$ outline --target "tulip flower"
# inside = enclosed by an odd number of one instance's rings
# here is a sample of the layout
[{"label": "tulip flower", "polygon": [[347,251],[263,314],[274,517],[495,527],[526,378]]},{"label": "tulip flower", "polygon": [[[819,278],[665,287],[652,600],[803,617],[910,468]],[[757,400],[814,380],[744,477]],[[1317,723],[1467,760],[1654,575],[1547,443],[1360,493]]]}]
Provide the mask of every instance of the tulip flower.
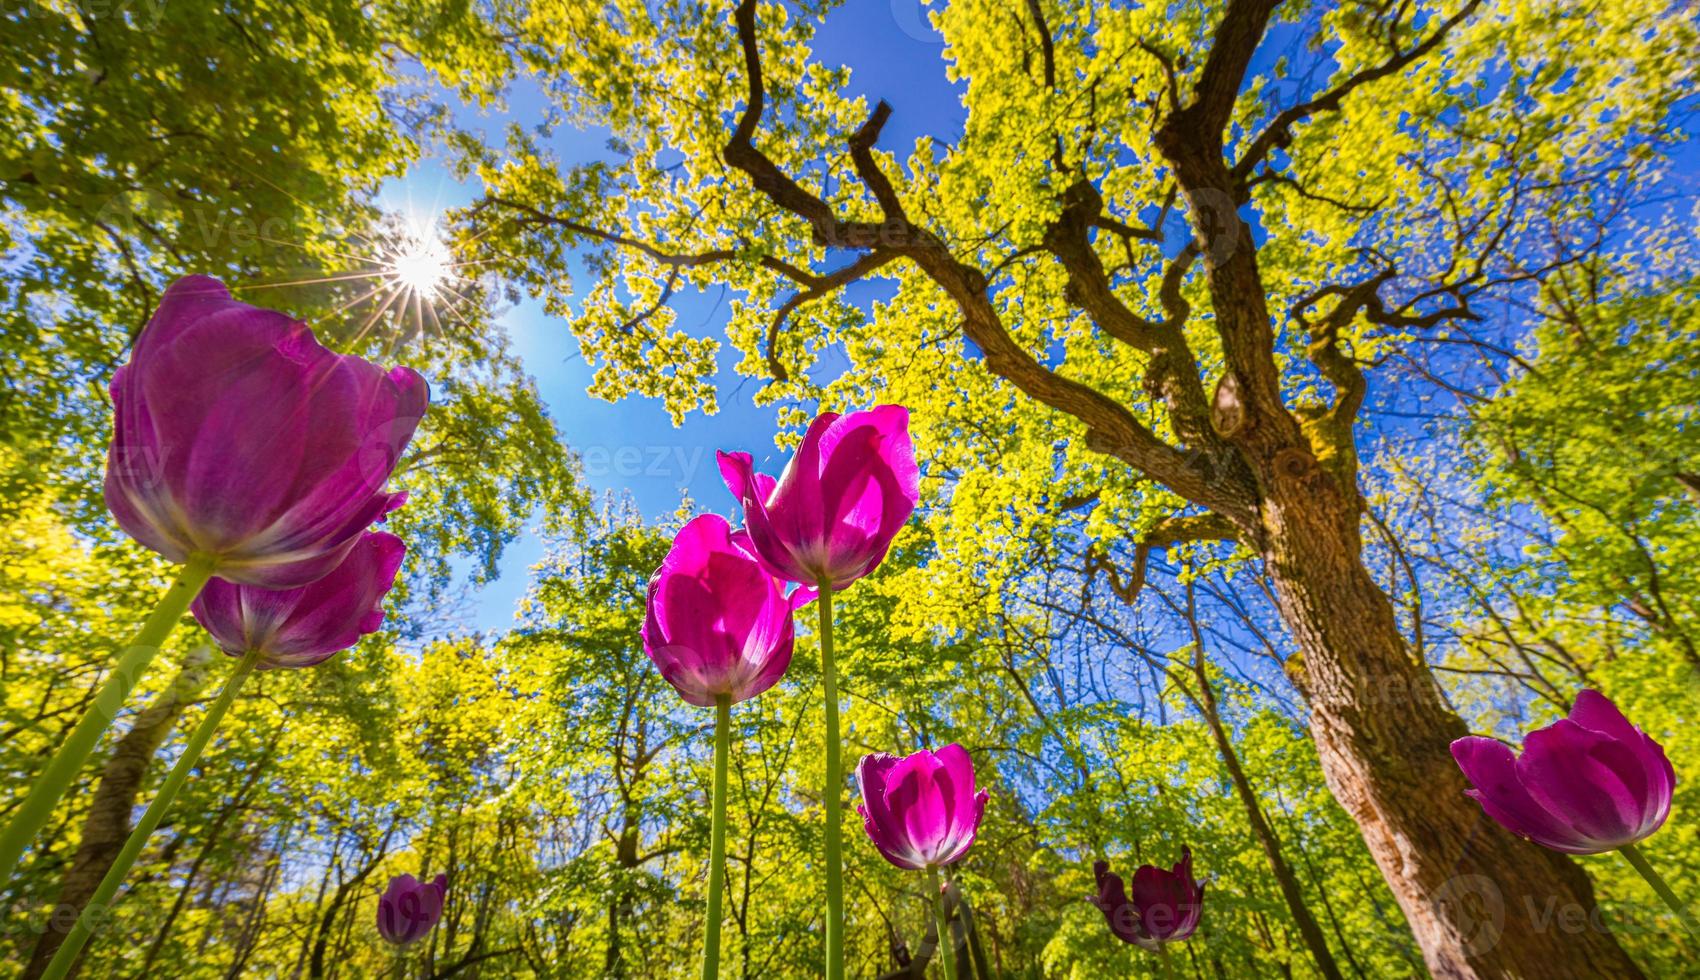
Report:
[{"label": "tulip flower", "polygon": [[676,537],[666,558],[649,582],[646,620],[641,634],[645,652],[665,678],[689,704],[713,708],[722,697],[735,704],[767,691],[783,676],[791,660],[794,636],[792,611],[813,596],[812,590],[796,589],[788,600],[781,585],[756,559],[743,532],[733,533],[726,519],[709,513],[689,521]]},{"label": "tulip flower", "polygon": [[1580,692],[1569,717],[1527,735],[1520,758],[1497,739],[1471,736],[1453,741],[1451,748],[1455,760],[1475,788],[1466,792],[1496,821],[1515,834],[1552,849],[1571,854],[1596,854],[1640,842],[1661,827],[1670,813],[1675,774],[1661,747],[1627,720],[1610,700],[1592,689]]},{"label": "tulip flower", "polygon": [[923,749],[903,758],[882,754],[865,755],[858,765],[857,778],[865,802],[858,809],[869,837],[885,859],[899,868],[928,872],[945,977],[955,977],[954,951],[944,914],[938,870],[961,860],[972,846],[990,793],[976,790],[972,759],[962,747],[952,743],[935,752]]},{"label": "tulip flower", "polygon": [[924,749],[902,758],[884,754],[864,755],[856,771],[864,802],[857,810],[864,819],[866,833],[883,856],[897,867],[915,871],[954,864],[963,858],[973,843],[989,796],[987,790],[976,791],[972,759],[960,745],[950,744],[935,752]]},{"label": "tulip flower", "polygon": [[424,937],[438,922],[443,911],[448,884],[447,876],[440,874],[430,883],[422,883],[410,874],[402,874],[391,879],[385,892],[380,896],[377,913],[377,928],[383,939],[397,946],[407,946]]},{"label": "tulip flower", "polygon": [[645,651],[667,682],[691,705],[716,708],[714,767],[711,809],[711,840],[703,977],[712,980],[718,975],[730,730],[730,706],[768,690],[783,676],[791,660],[794,637],[792,610],[812,597],[812,590],[796,588],[788,599],[781,585],[754,556],[745,532],[734,533],[725,518],[710,514],[691,519],[679,532],[662,564],[650,579],[642,639]]},{"label": "tulip flower", "polygon": [[1628,721],[1612,701],[1593,689],[1579,692],[1569,716],[1526,735],[1520,757],[1497,739],[1474,736],[1460,738],[1450,745],[1455,760],[1474,788],[1466,791],[1492,819],[1514,834],[1560,852],[1583,855],[1619,850],[1692,930],[1696,928],[1678,899],[1635,846],[1662,827],[1671,808],[1676,773],[1660,745]]},{"label": "tulip flower", "polygon": [[218,280],[193,275],[173,283],[136,342],[130,362],[117,370],[111,385],[116,417],[105,483],[106,504],[127,534],[177,564],[199,557],[210,560],[217,575],[231,582],[280,589],[304,586],[335,568],[364,530],[399,505],[405,496],[383,488],[426,409],[429,390],[421,377],[407,367],[385,371],[357,357],[336,354],[320,345],[308,327],[286,315],[235,301]]},{"label": "tulip flower", "polygon": [[400,538],[385,532],[365,532],[336,568],[315,582],[290,590],[270,590],[248,585],[236,585],[214,577],[191,605],[192,613],[225,653],[238,658],[253,653],[258,670],[314,666],[380,628],[383,618],[382,600],[392,587],[406,550]]},{"label": "tulip flower", "polygon": [[142,544],[181,566],[176,579],[121,654],[92,705],[58,749],[0,835],[0,886],[8,880],[29,841],[41,830],[164,641],[214,573],[232,583],[280,589],[304,586],[335,569],[368,526],[401,504],[404,495],[383,488],[426,408],[429,390],[419,375],[403,367],[388,371],[320,346],[307,326],[283,314],[237,302],[217,279],[192,275],[171,284],[110,386],[115,412],[104,490],[106,503],[122,529]]},{"label": "tulip flower", "polygon": [[802,442],[778,480],[754,471],[750,453],[717,453],[723,480],[744,508],[747,528],[757,555],[778,576],[803,585],[818,585],[840,590],[872,571],[882,561],[892,541],[917,505],[919,473],[908,432],[908,410],[900,406],[889,405],[841,416],[830,412],[819,415],[808,428]]},{"label": "tulip flower", "polygon": [[888,405],[842,416],[827,411],[816,418],[778,480],[755,472],[750,454],[718,452],[717,459],[725,483],[743,507],[752,548],[765,566],[782,579],[818,588],[825,726],[825,806],[826,980],[843,980],[842,807],[842,771],[832,627],[832,594],[876,569],[918,501],[919,473],[908,431],[908,410],[900,406]]},{"label": "tulip flower", "polygon": [[1088,900],[1104,914],[1111,930],[1118,938],[1154,952],[1161,952],[1164,944],[1184,940],[1193,935],[1201,918],[1204,886],[1192,877],[1190,848],[1182,846],[1182,860],[1167,871],[1153,865],[1142,865],[1133,874],[1131,896],[1121,877],[1109,871],[1108,862],[1095,861],[1094,870],[1098,892]]}]

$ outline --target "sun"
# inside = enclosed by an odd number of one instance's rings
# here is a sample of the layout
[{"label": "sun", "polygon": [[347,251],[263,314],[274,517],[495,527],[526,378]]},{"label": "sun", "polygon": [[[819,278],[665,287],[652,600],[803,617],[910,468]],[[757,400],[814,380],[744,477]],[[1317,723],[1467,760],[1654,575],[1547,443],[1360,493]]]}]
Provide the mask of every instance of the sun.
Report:
[{"label": "sun", "polygon": [[425,301],[432,301],[454,275],[454,263],[448,247],[442,240],[434,225],[414,227],[396,244],[394,253],[388,263],[388,273],[397,286],[404,288],[414,296]]},{"label": "sun", "polygon": [[[443,215],[389,211],[363,232],[350,232],[328,252],[342,260],[341,268],[312,278],[247,284],[249,289],[283,288],[322,284],[332,288],[340,303],[326,316],[335,319],[352,312],[346,346],[356,348],[376,331],[383,333],[386,323],[397,329],[389,342],[392,348],[452,324],[470,329],[465,312],[481,303],[479,286],[466,272],[480,263],[458,259],[443,233]],[[315,251],[305,243],[279,239],[263,239],[271,244]]]}]

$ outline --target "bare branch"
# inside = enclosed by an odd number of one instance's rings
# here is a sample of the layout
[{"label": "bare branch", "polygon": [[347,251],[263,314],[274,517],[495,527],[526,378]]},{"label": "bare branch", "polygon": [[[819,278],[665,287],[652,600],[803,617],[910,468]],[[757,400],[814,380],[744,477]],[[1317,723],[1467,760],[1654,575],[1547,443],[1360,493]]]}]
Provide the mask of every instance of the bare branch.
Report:
[{"label": "bare branch", "polygon": [[1085,555],[1086,588],[1090,587],[1096,574],[1103,572],[1110,590],[1123,602],[1132,605],[1145,583],[1150,553],[1156,549],[1165,549],[1178,543],[1216,540],[1237,541],[1240,535],[1232,522],[1217,514],[1200,515],[1178,515],[1164,519],[1144,534],[1136,544],[1133,561],[1124,580],[1118,572],[1116,563],[1098,552],[1095,545],[1089,545]]},{"label": "bare branch", "polygon": [[1285,147],[1290,140],[1292,126],[1318,113],[1337,111],[1347,96],[1357,89],[1373,81],[1395,74],[1435,49],[1456,26],[1475,12],[1482,0],[1469,0],[1455,15],[1442,22],[1439,27],[1420,43],[1380,64],[1354,73],[1327,91],[1308,101],[1282,111],[1254,138],[1231,172],[1236,183],[1242,185],[1261,161],[1277,147]]}]

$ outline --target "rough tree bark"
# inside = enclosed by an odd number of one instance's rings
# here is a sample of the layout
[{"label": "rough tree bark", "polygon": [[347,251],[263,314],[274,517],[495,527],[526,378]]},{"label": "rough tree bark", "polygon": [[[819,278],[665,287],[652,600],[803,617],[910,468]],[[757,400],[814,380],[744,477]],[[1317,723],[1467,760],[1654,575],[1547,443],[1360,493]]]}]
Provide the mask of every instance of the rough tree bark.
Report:
[{"label": "rough tree bark", "polygon": [[[131,832],[131,816],[152,758],[182,712],[204,684],[211,653],[199,649],[189,655],[171,684],[137,715],[132,726],[118,742],[103,769],[90,809],[84,820],[79,845],[64,877],[48,928],[41,934],[20,977],[32,980],[41,976],[68,934],[70,927],[98,886]],[[75,976],[83,962],[80,956],[70,975]]]},{"label": "rough tree bark", "polygon": [[1252,475],[1253,509],[1226,514],[1262,558],[1282,617],[1300,650],[1287,671],[1310,705],[1312,731],[1328,786],[1356,823],[1406,916],[1431,972],[1438,977],[1640,977],[1640,972],[1607,931],[1557,929],[1538,911],[1549,903],[1590,910],[1596,907],[1590,883],[1573,861],[1504,832],[1464,795],[1467,783],[1449,753],[1450,742],[1468,733],[1463,721],[1444,705],[1433,677],[1406,644],[1390,601],[1363,564],[1360,525],[1364,504],[1357,485],[1351,426],[1364,395],[1365,379],[1337,349],[1327,328],[1375,307],[1375,285],[1346,294],[1307,352],[1336,388],[1335,404],[1300,423],[1282,401],[1268,302],[1250,232],[1223,203],[1245,201],[1244,175],[1257,161],[1259,139],[1232,170],[1225,159],[1223,137],[1253,52],[1266,30],[1278,0],[1240,0],[1227,6],[1190,102],[1169,112],[1156,136],[1193,216],[1228,371],[1213,408],[1212,425]]},{"label": "rough tree bark", "polygon": [[1507,834],[1463,794],[1467,785],[1447,749],[1453,740],[1469,733],[1461,720],[1444,706],[1426,667],[1414,661],[1395,620],[1391,604],[1358,560],[1356,500],[1346,501],[1313,466],[1272,475],[1264,516],[1269,531],[1263,548],[1283,618],[1303,653],[1289,663],[1288,673],[1310,703],[1310,726],[1330,789],[1357,824],[1409,922],[1431,972],[1438,977],[1637,977],[1641,974],[1606,930],[1572,931],[1557,929],[1542,909],[1596,907],[1589,879],[1570,859]]}]

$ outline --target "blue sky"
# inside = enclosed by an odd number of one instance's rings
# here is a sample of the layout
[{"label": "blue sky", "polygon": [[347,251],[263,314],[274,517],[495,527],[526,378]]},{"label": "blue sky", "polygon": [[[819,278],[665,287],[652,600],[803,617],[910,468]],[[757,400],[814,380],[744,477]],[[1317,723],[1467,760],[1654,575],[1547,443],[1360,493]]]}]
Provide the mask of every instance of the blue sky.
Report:
[{"label": "blue sky", "polygon": [[[628,493],[646,518],[661,518],[673,512],[686,492],[703,508],[733,515],[733,504],[718,475],[713,456],[717,448],[751,451],[762,468],[777,473],[785,457],[775,446],[774,411],[753,405],[758,384],[731,371],[738,354],[723,351],[717,415],[692,415],[676,429],[659,400],[634,396],[612,404],[586,394],[594,368],[582,359],[566,322],[543,312],[541,304],[529,300],[507,311],[500,319],[527,371],[532,375],[567,444],[583,458],[586,481],[594,492]],[[919,0],[855,0],[827,17],[814,50],[819,61],[851,67],[853,91],[873,101],[884,97],[896,109],[881,144],[904,154],[922,134],[949,135],[960,132],[963,115],[958,89],[946,81],[941,42],[926,24]],[[384,190],[381,201],[387,207],[423,219],[471,201],[479,191],[475,184],[456,181],[441,158],[429,156]],[[511,625],[515,603],[527,589],[530,567],[543,557],[546,543],[533,534],[512,542],[502,559],[500,578],[476,594],[469,625],[478,630],[500,630]],[[516,88],[500,115],[463,108],[458,121],[497,142],[509,121],[525,123],[539,114],[539,95],[522,85]],[[726,318],[726,295],[708,294],[682,296],[674,303],[681,325],[701,334],[721,334]],[[604,155],[602,134],[568,130],[557,135],[552,144],[566,164]]]}]

